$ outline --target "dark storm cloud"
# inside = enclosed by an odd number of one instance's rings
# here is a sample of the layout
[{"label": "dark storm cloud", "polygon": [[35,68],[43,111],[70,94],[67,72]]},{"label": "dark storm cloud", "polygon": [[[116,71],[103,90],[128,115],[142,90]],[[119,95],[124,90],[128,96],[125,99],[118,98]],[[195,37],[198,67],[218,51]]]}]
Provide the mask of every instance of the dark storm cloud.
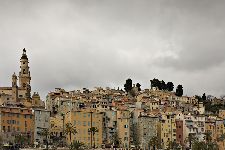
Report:
[{"label": "dark storm cloud", "polygon": [[[150,84],[149,80],[155,77],[169,81],[174,81],[175,84],[184,84],[186,94],[198,94],[204,92],[218,95],[224,93],[225,89],[223,85],[224,67],[225,54],[224,47],[225,32],[224,5],[223,1],[197,0],[148,0],[142,1],[122,0],[113,0],[99,1],[95,0],[47,1],[32,1],[26,0],[22,1],[0,1],[0,47],[1,51],[0,60],[0,86],[5,86],[10,84],[11,74],[15,71],[18,75],[19,67],[19,59],[22,48],[27,47],[32,77],[32,85],[33,91],[40,91],[43,97],[51,90],[56,87],[60,87],[72,90],[78,88],[99,86],[122,87],[126,79],[130,77],[136,82],[140,82],[143,88],[148,88]],[[204,86],[198,87],[200,79]],[[219,72],[214,79],[214,72]],[[212,87],[212,82],[216,85]]]}]

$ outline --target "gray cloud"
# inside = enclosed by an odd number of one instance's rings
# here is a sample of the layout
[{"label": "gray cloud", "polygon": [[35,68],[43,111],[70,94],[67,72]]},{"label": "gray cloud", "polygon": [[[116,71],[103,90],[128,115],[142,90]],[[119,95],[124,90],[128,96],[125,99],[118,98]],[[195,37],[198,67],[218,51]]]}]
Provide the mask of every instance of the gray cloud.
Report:
[{"label": "gray cloud", "polygon": [[[224,50],[225,34],[224,1],[201,0],[197,1],[193,0],[185,1],[180,0],[164,1],[166,0],[116,1],[75,0],[67,1],[38,1],[32,2],[28,0],[22,1],[0,1],[0,47],[1,51],[0,60],[0,82],[0,86],[10,85],[11,73],[19,71],[19,60],[22,48],[27,47],[32,77],[32,85],[33,91],[40,91],[43,97],[51,90],[57,87],[61,87],[72,90],[78,88],[99,86],[122,87],[125,81],[128,77],[132,78],[135,82],[140,82],[143,88],[148,88],[150,85],[149,80],[155,77],[167,81],[174,81],[175,84],[183,84],[186,94],[200,94],[203,92],[219,95],[224,93],[225,88],[223,84],[225,52]],[[198,83],[202,83],[201,88]]]}]

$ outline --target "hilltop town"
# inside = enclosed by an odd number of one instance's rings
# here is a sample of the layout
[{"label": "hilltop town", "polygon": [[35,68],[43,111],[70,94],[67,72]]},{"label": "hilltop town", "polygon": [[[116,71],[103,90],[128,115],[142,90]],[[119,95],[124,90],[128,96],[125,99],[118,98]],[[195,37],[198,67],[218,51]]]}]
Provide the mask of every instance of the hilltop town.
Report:
[{"label": "hilltop town", "polygon": [[[50,148],[65,147],[75,149],[78,147],[81,149],[102,148],[144,149],[186,149],[199,150],[200,148],[225,150],[225,98],[208,97],[204,94],[201,96],[183,96],[183,92],[182,85],[178,85],[176,90],[172,82],[166,83],[157,79],[149,80],[149,89],[142,89],[139,83],[133,84],[132,80],[128,79],[123,83],[124,89],[117,89],[97,87],[93,90],[86,88],[67,91],[62,87],[58,88],[46,94],[46,99],[42,101],[37,91],[31,94],[32,89],[30,84],[31,80],[28,57],[24,48],[20,61],[20,71],[17,77],[16,73],[12,73],[12,85],[9,87],[0,87],[0,138],[1,146],[11,146],[23,148],[28,147],[38,148],[41,147]],[[19,85],[16,81],[19,80]]]}]

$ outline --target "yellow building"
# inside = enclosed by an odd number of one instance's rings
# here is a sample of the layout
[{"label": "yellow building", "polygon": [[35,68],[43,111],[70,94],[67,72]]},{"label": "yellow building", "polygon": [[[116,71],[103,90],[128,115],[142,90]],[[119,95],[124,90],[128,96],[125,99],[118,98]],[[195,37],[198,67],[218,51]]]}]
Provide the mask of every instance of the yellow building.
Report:
[{"label": "yellow building", "polygon": [[174,114],[170,112],[167,112],[162,114],[161,119],[158,125],[159,125],[158,130],[158,131],[161,141],[162,148],[164,149],[168,147],[170,142],[172,142],[176,141],[176,129],[175,114]]},{"label": "yellow building", "polygon": [[206,127],[205,126],[206,130],[206,131],[208,134],[209,132],[212,138],[212,140],[211,138],[212,142],[216,142],[218,144],[219,148],[219,150],[224,150],[224,142],[221,138],[224,133],[224,124],[222,119],[215,117],[211,118],[209,117],[205,123]]},{"label": "yellow building", "polygon": [[[72,135],[71,141],[78,141],[83,142],[86,146],[90,147],[93,146],[97,147],[101,147],[103,143],[103,139],[104,121],[104,113],[89,109],[83,109],[81,110],[71,111],[68,115],[70,119],[66,120],[65,123],[69,122],[73,124],[74,128],[75,126],[76,128],[77,133],[74,135]],[[96,127],[98,131],[99,132],[94,133],[94,135],[89,132],[89,131],[91,127]],[[69,136],[67,136],[67,143],[71,142],[70,141]]]},{"label": "yellow building", "polygon": [[118,110],[117,113],[117,130],[119,139],[121,142],[121,147],[125,148],[129,148],[130,146],[130,112],[127,110]]}]

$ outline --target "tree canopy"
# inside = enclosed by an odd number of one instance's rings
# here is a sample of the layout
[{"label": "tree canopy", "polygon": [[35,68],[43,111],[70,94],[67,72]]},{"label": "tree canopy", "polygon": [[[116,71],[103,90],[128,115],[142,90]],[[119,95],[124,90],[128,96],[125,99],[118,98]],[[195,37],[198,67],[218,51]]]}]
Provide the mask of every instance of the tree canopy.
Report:
[{"label": "tree canopy", "polygon": [[166,84],[164,80],[160,81],[160,80],[155,78],[152,80],[150,80],[152,89],[154,87],[155,87],[159,89],[160,90],[164,90],[173,91],[174,87],[174,86],[173,82],[167,82]]},{"label": "tree canopy", "polygon": [[126,92],[130,92],[132,88],[132,81],[129,77],[129,79],[127,79],[125,85],[124,83],[124,88]]},{"label": "tree canopy", "polygon": [[183,94],[183,89],[182,85],[178,85],[176,89],[176,91],[175,95],[181,97]]}]

